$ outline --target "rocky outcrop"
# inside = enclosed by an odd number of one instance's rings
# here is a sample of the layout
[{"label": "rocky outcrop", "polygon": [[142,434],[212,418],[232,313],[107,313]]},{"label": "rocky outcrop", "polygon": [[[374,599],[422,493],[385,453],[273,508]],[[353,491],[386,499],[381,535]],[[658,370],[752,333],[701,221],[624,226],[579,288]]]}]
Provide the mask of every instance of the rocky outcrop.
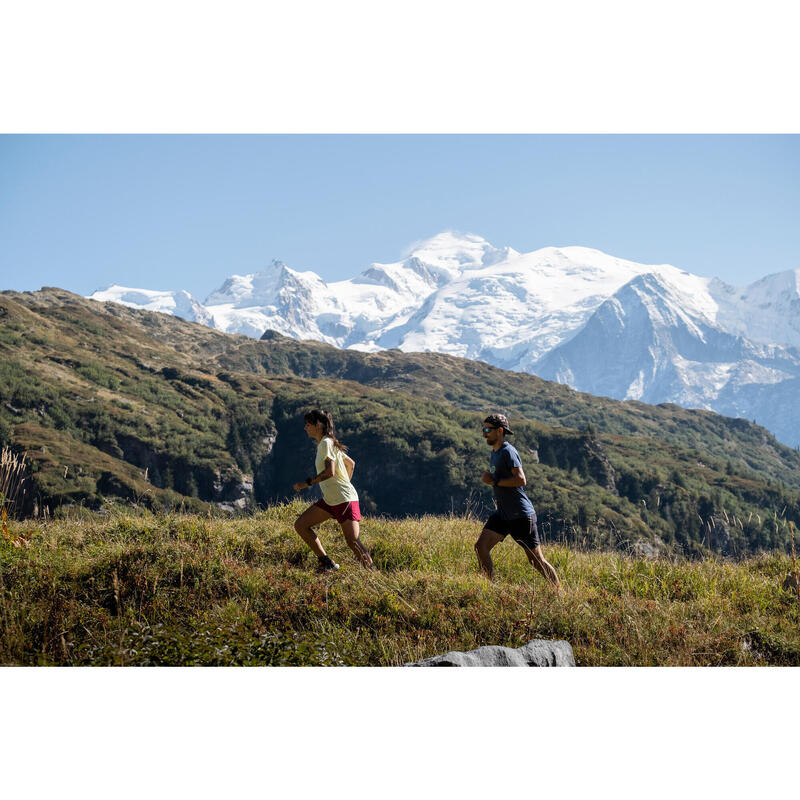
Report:
[{"label": "rocky outcrop", "polygon": [[420,661],[407,664],[405,666],[437,667],[442,666],[475,667],[516,666],[528,667],[567,666],[575,666],[574,655],[570,644],[563,640],[548,640],[536,639],[517,649],[498,646],[484,646],[468,652],[454,651]]},{"label": "rocky outcrop", "polygon": [[654,536],[653,540],[649,541],[642,539],[635,541],[630,547],[630,552],[633,557],[641,559],[656,558],[660,556],[665,549],[663,541],[658,537]]},{"label": "rocky outcrop", "polygon": [[218,471],[216,475],[216,479],[213,486],[217,505],[221,510],[232,512],[243,512],[249,510],[253,504],[253,476],[241,473],[233,466],[224,475]]},{"label": "rocky outcrop", "polygon": [[707,522],[707,534],[708,546],[713,550],[724,556],[731,555],[731,531],[728,523],[719,516],[711,516]]}]

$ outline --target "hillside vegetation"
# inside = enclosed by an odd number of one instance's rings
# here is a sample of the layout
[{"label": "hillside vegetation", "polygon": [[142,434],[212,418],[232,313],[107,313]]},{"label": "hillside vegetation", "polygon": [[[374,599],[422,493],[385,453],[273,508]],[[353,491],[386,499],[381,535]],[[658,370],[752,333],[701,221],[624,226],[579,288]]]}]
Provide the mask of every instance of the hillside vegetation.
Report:
[{"label": "hillside vegetation", "polygon": [[496,644],[517,648],[532,638],[567,639],[572,645],[578,665],[800,665],[798,597],[781,586],[791,559],[778,553],[735,561],[710,558],[698,561],[635,558],[618,553],[598,553],[546,542],[545,553],[560,574],[566,590],[559,596],[530,568],[521,549],[507,542],[494,549],[497,578],[492,584],[478,574],[472,545],[481,527],[476,518],[438,517],[398,520],[365,518],[362,534],[381,572],[369,572],[356,564],[334,523],[323,524],[319,535],[342,568],[338,573],[316,574],[314,558],[290,527],[302,504],[295,503],[248,517],[223,520],[203,516],[139,512],[109,507],[102,516],[74,510],[65,520],[38,524],[11,522],[7,538],[0,536],[0,663],[80,665],[398,665],[452,650]]},{"label": "hillside vegetation", "polygon": [[800,453],[777,442],[763,427],[742,419],[725,417],[710,411],[685,409],[674,404],[649,405],[635,401],[619,401],[578,392],[563,384],[546,381],[528,373],[509,372],[481,362],[435,353],[404,353],[398,350],[369,353],[338,349],[318,342],[300,342],[269,330],[259,343],[249,339],[213,357],[216,363],[226,368],[270,374],[288,374],[314,378],[340,378],[379,388],[401,391],[438,401],[444,400],[460,408],[479,411],[500,406],[508,415],[535,420],[548,425],[584,429],[589,426],[604,434],[642,437],[688,448],[698,448],[739,472],[755,471],[800,489]]},{"label": "hillside vegetation", "polygon": [[800,454],[777,443],[762,427],[704,412],[595,398],[536,378],[438,354],[358,353],[272,335],[262,341],[228,335],[172,317],[93,302],[55,288],[37,293],[0,293],[0,441],[25,454],[31,470],[26,498],[12,512],[18,516],[57,514],[72,506],[99,509],[112,497],[157,511],[180,510],[216,515],[220,508],[246,513],[290,499],[292,483],[308,474],[314,449],[302,430],[302,412],[317,404],[331,410],[357,464],[354,480],[367,513],[394,517],[487,512],[492,493],[478,481],[489,455],[478,428],[488,410],[504,410],[510,415],[542,531],[552,541],[564,544],[668,554],[699,555],[714,552],[736,556],[790,546],[786,521],[800,522]]}]

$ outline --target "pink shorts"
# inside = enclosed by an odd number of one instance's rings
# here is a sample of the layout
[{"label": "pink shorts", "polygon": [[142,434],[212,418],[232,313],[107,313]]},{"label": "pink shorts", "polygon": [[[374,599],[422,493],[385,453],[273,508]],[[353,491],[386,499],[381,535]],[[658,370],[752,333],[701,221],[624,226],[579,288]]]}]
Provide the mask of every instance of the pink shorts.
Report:
[{"label": "pink shorts", "polygon": [[314,503],[315,506],[319,507],[330,514],[339,523],[346,521],[361,521],[359,502],[357,501],[346,502],[332,506],[327,504],[322,498]]}]

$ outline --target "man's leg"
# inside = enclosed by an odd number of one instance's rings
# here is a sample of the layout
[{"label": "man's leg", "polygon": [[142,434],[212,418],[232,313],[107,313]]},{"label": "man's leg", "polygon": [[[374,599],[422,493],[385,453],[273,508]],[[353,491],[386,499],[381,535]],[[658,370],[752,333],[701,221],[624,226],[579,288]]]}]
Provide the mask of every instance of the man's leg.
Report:
[{"label": "man's leg", "polygon": [[311,505],[299,516],[294,525],[296,531],[320,560],[325,557],[326,553],[313,527],[320,524],[332,516],[328,512],[316,505]]},{"label": "man's leg", "polygon": [[475,547],[480,569],[485,573],[491,581],[494,576],[494,572],[493,563],[490,554],[491,549],[504,539],[504,535],[495,532],[485,527],[481,533],[474,547]]},{"label": "man's leg", "polygon": [[532,549],[526,545],[522,545],[525,551],[529,561],[535,569],[539,571],[547,581],[553,585],[557,590],[561,590],[561,584],[557,574],[554,568],[545,558],[540,545]]}]

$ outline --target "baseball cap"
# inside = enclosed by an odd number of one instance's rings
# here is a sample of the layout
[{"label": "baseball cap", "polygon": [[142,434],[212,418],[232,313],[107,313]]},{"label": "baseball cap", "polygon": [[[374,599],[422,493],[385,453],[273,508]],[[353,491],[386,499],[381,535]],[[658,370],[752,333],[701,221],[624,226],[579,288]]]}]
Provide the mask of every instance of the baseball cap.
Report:
[{"label": "baseball cap", "polygon": [[513,431],[510,429],[508,420],[506,416],[502,414],[497,413],[495,414],[491,414],[485,418],[484,423],[496,427],[502,427],[506,434],[510,434],[513,435]]}]

